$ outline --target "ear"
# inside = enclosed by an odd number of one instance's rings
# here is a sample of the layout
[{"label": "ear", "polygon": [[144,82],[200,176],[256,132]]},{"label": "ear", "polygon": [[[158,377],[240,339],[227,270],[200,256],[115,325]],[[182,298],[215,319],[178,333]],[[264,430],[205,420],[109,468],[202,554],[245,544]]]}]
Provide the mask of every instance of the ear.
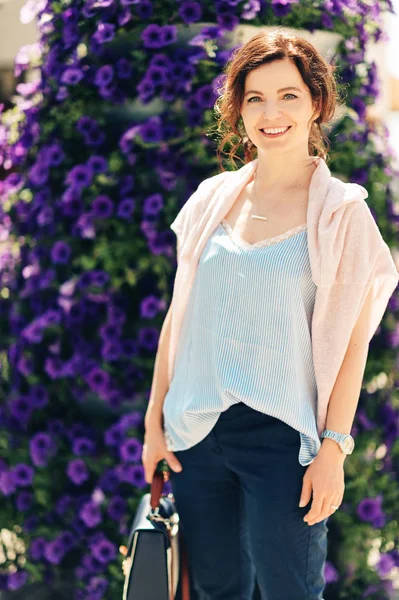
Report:
[{"label": "ear", "polygon": [[319,117],[321,113],[321,109],[319,109],[318,104],[314,105],[313,106],[313,110],[317,112],[316,113],[314,117],[312,119],[314,122]]}]

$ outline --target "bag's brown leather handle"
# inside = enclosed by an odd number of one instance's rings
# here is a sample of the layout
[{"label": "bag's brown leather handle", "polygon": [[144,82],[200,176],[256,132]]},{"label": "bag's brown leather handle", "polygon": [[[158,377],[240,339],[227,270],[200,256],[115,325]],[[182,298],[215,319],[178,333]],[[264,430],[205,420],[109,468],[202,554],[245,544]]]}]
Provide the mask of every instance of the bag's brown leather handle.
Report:
[{"label": "bag's brown leather handle", "polygon": [[152,510],[159,506],[160,498],[163,492],[164,482],[168,479],[165,479],[164,475],[165,471],[163,472],[156,469],[154,473],[153,478],[151,485],[151,492],[150,503]]},{"label": "bag's brown leather handle", "polygon": [[[161,495],[162,495],[165,482],[169,480],[169,472],[164,463],[163,470],[156,469],[154,473],[151,485],[151,490],[150,503],[152,510],[159,506]],[[181,532],[181,528],[179,526],[179,546],[181,551],[182,561],[181,586],[182,600],[190,600],[190,586],[188,561],[188,557],[183,537]],[[172,566],[172,572],[174,572],[173,565]]]}]

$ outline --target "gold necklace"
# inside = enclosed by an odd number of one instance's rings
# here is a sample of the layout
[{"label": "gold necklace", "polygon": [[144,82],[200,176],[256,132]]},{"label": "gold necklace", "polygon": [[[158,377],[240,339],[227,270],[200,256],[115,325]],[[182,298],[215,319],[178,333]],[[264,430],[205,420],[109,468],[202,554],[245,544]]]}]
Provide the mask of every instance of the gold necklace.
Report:
[{"label": "gold necklace", "polygon": [[[281,198],[281,196],[276,200],[270,208],[274,206],[277,202],[281,200],[283,196],[284,198],[288,191],[295,187],[300,180],[303,176],[301,174],[301,177],[293,184],[295,185],[290,186],[285,192]],[[255,214],[251,214],[250,217],[256,219],[264,220],[268,220],[268,218],[264,216]],[[251,204],[252,207],[256,206],[258,202],[257,196],[256,192],[255,194],[256,202]],[[255,193],[255,187],[257,179],[255,174],[254,180],[254,184],[253,189]]]}]

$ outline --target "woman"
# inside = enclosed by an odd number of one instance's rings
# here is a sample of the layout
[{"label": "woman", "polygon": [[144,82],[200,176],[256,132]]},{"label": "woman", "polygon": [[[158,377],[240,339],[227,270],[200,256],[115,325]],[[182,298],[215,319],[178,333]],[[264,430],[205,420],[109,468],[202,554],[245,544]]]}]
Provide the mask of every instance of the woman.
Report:
[{"label": "woman", "polygon": [[[238,132],[244,148],[246,165],[235,172],[223,172],[204,181],[186,203],[171,226],[178,238],[178,267],[171,306],[162,329],[155,365],[151,397],[145,420],[146,430],[142,458],[148,483],[159,460],[166,459],[171,470],[171,481],[189,558],[193,584],[201,600],[251,600],[257,579],[262,598],[269,600],[322,600],[325,585],[324,570],[327,548],[328,517],[340,506],[344,492],[344,459],[355,447],[350,432],[370,341],[399,278],[394,263],[364,200],[368,193],[364,188],[332,178],[326,165],[321,124],[332,119],[338,98],[331,67],[307,40],[276,28],[273,32],[258,34],[233,54],[220,104],[221,120],[233,125],[221,143]],[[368,247],[359,249],[359,232],[367,238]]]}]

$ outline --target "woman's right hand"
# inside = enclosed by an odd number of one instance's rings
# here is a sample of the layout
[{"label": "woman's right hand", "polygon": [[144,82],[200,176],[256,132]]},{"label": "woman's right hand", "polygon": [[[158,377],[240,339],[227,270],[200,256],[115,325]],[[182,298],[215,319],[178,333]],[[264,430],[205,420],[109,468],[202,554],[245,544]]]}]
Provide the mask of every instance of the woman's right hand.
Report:
[{"label": "woman's right hand", "polygon": [[158,464],[158,462],[164,459],[167,461],[169,468],[176,472],[180,472],[182,469],[182,465],[175,456],[173,452],[167,450],[165,435],[162,426],[159,424],[152,424],[147,426],[146,425],[142,455],[142,462],[144,469],[146,482],[150,484],[152,483],[153,476]]}]

